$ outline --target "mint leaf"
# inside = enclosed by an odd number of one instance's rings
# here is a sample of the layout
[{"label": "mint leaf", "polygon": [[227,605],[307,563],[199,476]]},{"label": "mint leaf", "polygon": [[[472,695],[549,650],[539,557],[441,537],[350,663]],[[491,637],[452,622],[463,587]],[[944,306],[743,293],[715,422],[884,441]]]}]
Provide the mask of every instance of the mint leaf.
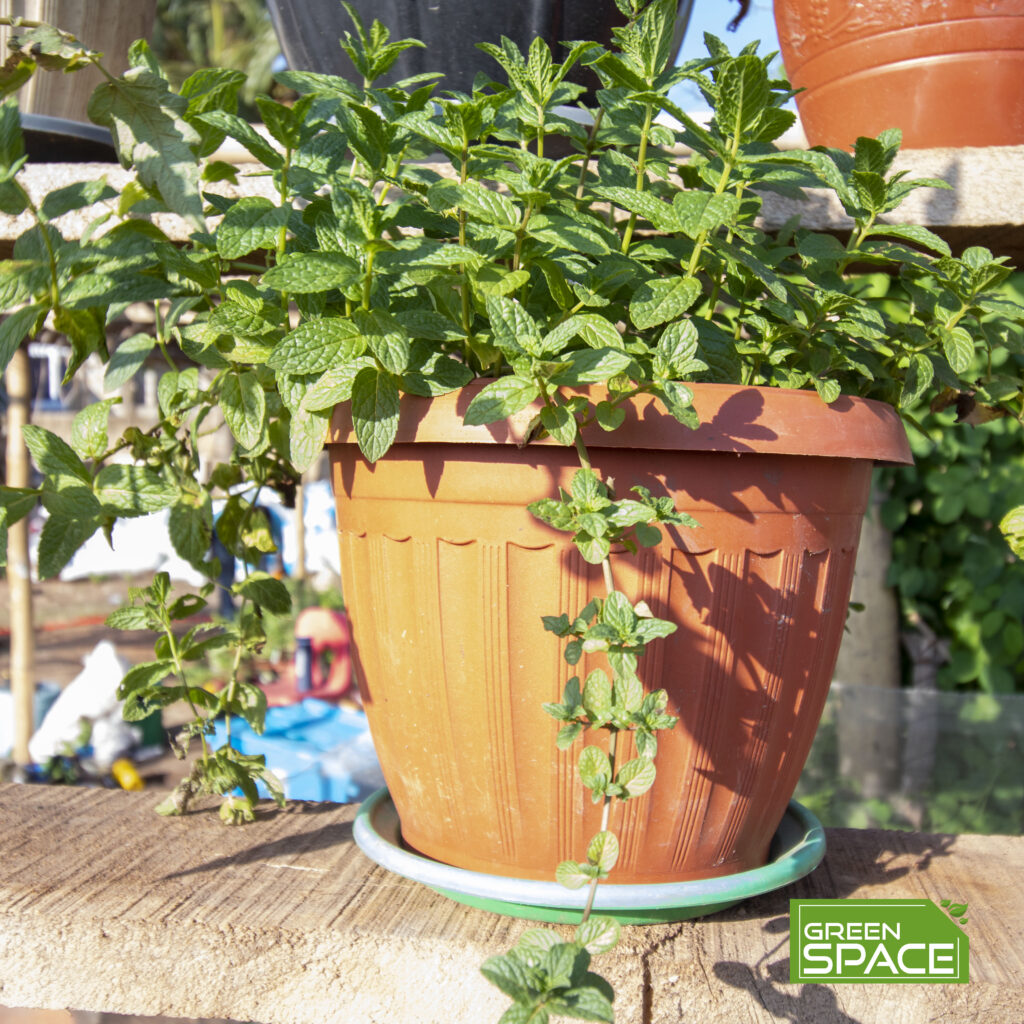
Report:
[{"label": "mint leaf", "polygon": [[43,428],[33,425],[24,425],[22,429],[23,438],[36,467],[45,477],[71,477],[91,486],[92,480],[90,473],[73,449],[57,435]]},{"label": "mint leaf", "polygon": [[392,374],[400,375],[408,368],[410,356],[410,339],[404,326],[397,320],[385,312],[377,310],[372,311],[356,310],[353,314],[355,325],[378,361]]},{"label": "mint leaf", "polygon": [[[134,666],[123,677],[117,691],[118,698],[123,700],[131,693],[142,690],[147,690],[161,682],[174,672],[174,662],[168,659],[150,662],[144,662]],[[110,628],[145,629],[152,628],[146,615],[146,610],[141,608],[119,609],[123,612],[141,613],[141,625],[123,626],[115,623],[117,612],[111,614],[106,623]]]},{"label": "mint leaf", "polygon": [[238,259],[260,249],[276,249],[280,231],[287,225],[290,214],[288,207],[276,206],[267,198],[255,196],[239,199],[226,213],[216,232],[217,249],[221,256],[227,259]]},{"label": "mint leaf", "polygon": [[687,277],[675,277],[673,278],[659,278],[642,283],[636,290],[630,303],[629,311],[632,322],[638,329],[646,329],[678,318],[690,308],[701,293],[701,287],[697,280]]},{"label": "mint leaf", "polygon": [[115,391],[124,386],[143,365],[156,344],[155,338],[148,334],[139,333],[131,336],[120,342],[111,357],[104,375],[104,391]]},{"label": "mint leaf", "polygon": [[293,374],[319,373],[337,364],[353,360],[365,351],[366,343],[357,327],[347,318],[312,318],[301,324],[278,344],[267,361],[268,367]]},{"label": "mint leaf", "polygon": [[45,218],[52,220],[69,212],[87,207],[96,203],[118,197],[118,193],[108,185],[104,178],[93,182],[77,182],[55,190],[44,197],[40,210]]},{"label": "mint leaf", "polygon": [[969,370],[973,361],[975,352],[975,343],[969,332],[962,327],[958,326],[943,332],[942,338],[944,355],[951,369],[958,375],[963,375]]},{"label": "mint leaf", "polygon": [[574,352],[568,357],[570,365],[557,373],[551,378],[553,383],[561,385],[573,385],[604,382],[624,372],[633,365],[632,357],[622,350],[613,348],[595,349],[588,349]]},{"label": "mint leaf", "polygon": [[649,790],[655,781],[656,771],[653,760],[643,757],[638,757],[625,764],[617,775],[615,781],[624,790],[622,800],[641,795]]},{"label": "mint leaf", "polygon": [[442,212],[452,209],[464,210],[475,219],[512,230],[517,226],[520,218],[518,209],[508,197],[498,192],[492,191],[472,180],[462,184],[449,181],[443,181],[431,186],[427,193],[427,199],[432,209]]},{"label": "mint leaf", "polygon": [[283,156],[246,121],[234,114],[217,110],[203,113],[197,116],[199,121],[228,135],[248,150],[256,159],[272,170],[283,168]]},{"label": "mint leaf", "polygon": [[72,447],[81,458],[98,458],[106,452],[108,444],[108,425],[110,409],[119,399],[106,399],[87,406],[76,414],[72,422],[71,433]]},{"label": "mint leaf", "polygon": [[199,134],[182,118],[188,107],[187,100],[171,92],[166,81],[143,68],[132,68],[122,78],[101,83],[92,94],[88,106],[89,118],[111,129],[122,166],[134,167],[142,184],[157,193],[172,211],[180,215],[196,230],[205,230],[199,187],[199,165],[192,148],[200,143]]},{"label": "mint leaf", "polygon": [[500,295],[486,297],[486,307],[493,334],[493,342],[509,356],[513,357],[525,351],[535,355],[541,352],[540,334],[536,321],[516,299]]},{"label": "mint leaf", "polygon": [[211,503],[208,494],[200,495],[186,495],[171,507],[168,520],[170,538],[175,551],[191,565],[205,575],[209,575],[212,567],[205,559],[210,549],[213,520]]},{"label": "mint leaf", "polygon": [[331,418],[330,412],[304,409],[291,415],[289,422],[289,460],[297,472],[302,473],[311,467],[323,450]]},{"label": "mint leaf", "polygon": [[37,554],[39,579],[44,580],[57,576],[77,551],[96,531],[100,525],[99,518],[82,518],[52,514],[43,524]]},{"label": "mint leaf", "polygon": [[600,792],[604,790],[610,780],[611,768],[608,755],[597,746],[587,746],[581,753],[578,763],[578,768],[582,782],[590,789]]},{"label": "mint leaf", "polygon": [[0,370],[5,369],[18,347],[32,329],[36,321],[46,310],[45,306],[38,304],[33,304],[9,314],[0,322]]},{"label": "mint leaf", "polygon": [[603,256],[613,251],[616,236],[597,223],[585,224],[557,214],[534,214],[529,221],[526,229],[531,237],[559,248],[565,248],[595,256]]},{"label": "mint leaf", "polygon": [[396,435],[399,419],[399,393],[393,377],[388,373],[373,367],[363,369],[357,375],[352,387],[351,413],[357,439],[361,451],[370,462],[374,462],[385,454],[392,444]]},{"label": "mint leaf", "polygon": [[578,926],[574,940],[594,956],[612,950],[618,943],[621,932],[621,927],[615,918],[594,915]]},{"label": "mint leaf", "polygon": [[464,420],[467,425],[481,425],[505,419],[525,408],[539,396],[541,390],[537,384],[514,376],[500,378],[486,385],[474,398],[467,409]]},{"label": "mint leaf", "polygon": [[714,194],[695,190],[679,192],[675,196],[673,202],[673,211],[676,217],[678,229],[691,238],[696,238],[701,232],[712,232],[721,226],[729,223],[736,215],[738,201],[733,194]]},{"label": "mint leaf", "polygon": [[[328,368],[302,395],[297,412],[331,410],[338,404],[351,398],[353,384],[356,376],[361,369],[375,366],[373,358],[368,356],[361,356],[352,361]],[[407,377],[403,376],[403,387]]]},{"label": "mint leaf", "polygon": [[219,403],[229,429],[243,449],[255,449],[263,434],[267,410],[265,393],[254,372],[230,373],[224,378]]},{"label": "mint leaf", "polygon": [[602,831],[593,837],[588,845],[587,854],[588,861],[597,866],[604,872],[610,872],[614,867],[619,855],[619,844],[615,835],[609,831]]},{"label": "mint leaf", "polygon": [[562,862],[557,866],[555,876],[558,883],[564,887],[573,890],[578,889],[589,883],[591,876],[582,869],[581,865],[574,861],[568,860]]},{"label": "mint leaf", "polygon": [[766,71],[762,60],[751,54],[745,54],[726,61],[720,72],[718,87],[719,96],[715,119],[724,134],[733,137],[739,136],[753,127],[770,102],[770,90]]},{"label": "mint leaf", "polygon": [[244,580],[232,585],[233,592],[245,597],[266,610],[276,614],[286,614],[291,611],[291,597],[285,585],[279,580],[275,579],[264,572],[253,572]]},{"label": "mint leaf", "polygon": [[345,287],[360,279],[361,272],[355,260],[340,253],[328,252],[308,252],[291,255],[263,275],[260,282],[263,286],[294,294],[312,294]]},{"label": "mint leaf", "polygon": [[630,212],[635,213],[649,221],[657,231],[672,232],[678,228],[678,219],[672,206],[648,192],[639,192],[631,187],[609,186],[598,186],[593,190],[597,195]]},{"label": "mint leaf", "polygon": [[147,466],[112,464],[102,468],[96,476],[94,492],[106,513],[124,517],[144,515],[170,507],[179,497],[178,489],[164,480],[157,470]]}]

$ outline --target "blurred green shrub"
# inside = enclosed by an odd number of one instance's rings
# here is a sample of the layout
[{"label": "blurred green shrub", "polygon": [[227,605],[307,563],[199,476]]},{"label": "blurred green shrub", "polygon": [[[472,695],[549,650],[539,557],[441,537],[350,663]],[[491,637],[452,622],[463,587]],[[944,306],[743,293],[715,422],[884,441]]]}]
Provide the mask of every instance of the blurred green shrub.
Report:
[{"label": "blurred green shrub", "polygon": [[[879,484],[889,495],[881,510],[883,522],[893,533],[893,557],[888,582],[897,589],[905,626],[923,622],[949,644],[950,661],[939,670],[939,687],[978,689],[991,693],[1024,692],[1024,562],[1013,555],[999,529],[999,521],[1010,508],[1024,503],[1024,426],[1010,418],[974,425],[956,421],[957,411],[950,409],[935,413],[923,408],[917,417],[923,431],[909,430],[916,465],[879,471]],[[1005,287],[1012,299],[1024,292],[1024,274],[1015,274]]]},{"label": "blurred green shrub", "polygon": [[152,42],[154,52],[176,88],[198,67],[219,67],[243,71],[249,76],[240,96],[243,115],[260,121],[253,101],[257,94],[273,94],[272,65],[280,50],[264,0],[158,0],[156,25]]}]

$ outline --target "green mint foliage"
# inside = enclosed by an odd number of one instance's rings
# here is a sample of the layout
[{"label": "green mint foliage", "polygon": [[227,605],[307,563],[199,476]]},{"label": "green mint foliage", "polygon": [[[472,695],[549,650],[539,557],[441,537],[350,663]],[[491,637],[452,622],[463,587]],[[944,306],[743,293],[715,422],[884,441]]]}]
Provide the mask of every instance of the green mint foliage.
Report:
[{"label": "green mint foliage", "polygon": [[[646,646],[674,628],[615,590],[611,554],[659,544],[661,524],[697,528],[670,500],[627,482],[620,495],[588,458],[586,438],[621,425],[630,399],[650,395],[685,427],[697,426],[690,384],[704,381],[814,389],[828,403],[849,392],[884,399],[908,412],[931,397],[967,406],[975,418],[1022,415],[1021,379],[999,356],[1015,346],[1024,313],[999,295],[1006,264],[979,247],[958,256],[926,229],[887,223],[907,194],[943,183],[893,173],[899,133],[858,140],[854,150],[779,151],[773,143],[793,121],[784,106],[792,92],[751,47],[735,57],[711,36],[707,58],[671,67],[675,0],[616,0],[627,20],[609,47],[582,41],[553,51],[539,40],[522,54],[507,39],[484,44],[495,65],[466,95],[445,94],[428,76],[384,88],[376,83],[413,40],[392,41],[384,25],[354,19],[341,44],[363,82],[300,71],[280,76],[301,97],[291,108],[260,98],[268,139],[237,116],[238,76],[208,69],[173,91],[143,44],[132,48],[132,69],[98,88],[91,114],[112,129],[120,158],[136,175],[115,202],[101,182],[34,203],[19,181],[24,149],[13,103],[0,105],[0,209],[32,219],[9,260],[0,261],[0,301],[13,312],[0,325],[0,364],[50,317],[72,346],[69,376],[94,352],[107,364],[111,387],[128,382],[150,350],[165,356],[158,424],[111,438],[103,411],[84,418],[74,447],[39,433],[28,442],[44,480],[37,492],[0,491],[0,529],[24,515],[36,497],[50,514],[40,543],[40,572],[53,576],[92,533],[151,508],[166,508],[177,553],[212,579],[220,567],[209,557],[214,500],[249,482],[252,491],[229,497],[217,528],[228,549],[252,566],[273,545],[257,504],[263,487],[290,494],[323,445],[332,404],[348,402],[358,444],[370,461],[385,457],[397,437],[403,395],[437,396],[485,377],[464,413],[471,426],[523,415],[530,436],[575,447],[582,465],[569,490],[530,507],[550,527],[569,532],[583,559],[602,568],[607,591],[572,620],[565,614],[544,623],[564,640],[567,664],[602,654],[608,666],[571,679],[554,714],[565,749],[589,729],[608,731],[608,747],[589,742],[584,771],[599,802],[638,798],[652,782],[658,732],[674,724],[663,692],[646,693],[636,668]],[[513,953],[503,977],[515,1002],[506,1020],[544,1020],[555,1013],[610,1020],[610,998],[582,961],[585,949]],[[18,24],[13,54],[0,71],[0,94],[12,93],[40,66],[63,71],[100,64],[101,56],[55,28]],[[758,221],[764,192],[802,198],[807,187],[831,191],[854,222],[846,244],[795,223],[770,233]],[[206,788],[245,795],[224,807],[231,821],[250,815],[255,764],[229,749],[204,753],[182,802]],[[234,138],[265,166],[272,196],[228,198],[216,186],[237,174],[210,157],[223,137]],[[138,708],[174,697],[194,702],[196,738],[218,698],[190,685],[176,667],[166,678],[140,677]],[[260,642],[259,610],[283,604],[273,581],[256,577],[238,589],[246,604],[231,643],[241,653]],[[130,300],[154,303],[154,331],[108,351],[104,327]],[[233,434],[231,458],[201,474],[197,439],[220,416]],[[586,125],[561,113],[583,95],[566,73],[579,63],[595,72],[602,84]],[[708,126],[698,125],[668,98],[673,85],[694,80],[715,112]],[[66,238],[54,218],[99,199],[107,204],[80,239]],[[873,293],[847,271],[865,264],[898,277],[903,301]],[[138,600],[164,638],[156,663],[176,660],[161,612],[166,594]],[[190,234],[183,246],[172,244],[154,214],[181,216]],[[614,743],[628,730],[638,756],[619,766]],[[600,855],[576,865],[592,886],[603,869]],[[257,699],[236,687],[231,700],[255,716]]]},{"label": "green mint foliage", "polygon": [[589,970],[592,953],[608,950],[611,935],[617,941],[617,926],[605,919],[585,931],[581,925],[574,942],[563,942],[555,932],[542,929],[531,929],[524,932],[516,946],[507,953],[489,958],[481,967],[483,975],[514,1001],[501,1017],[499,1024],[546,1024],[553,1017],[566,1017],[580,1020],[614,1022],[613,993],[605,979]]},{"label": "green mint foliage", "polygon": [[[695,527],[698,523],[687,514],[677,512],[671,499],[666,497],[652,497],[649,491],[639,486],[631,488],[638,498],[613,500],[608,486],[590,469],[580,469],[574,476],[570,494],[560,489],[559,499],[543,499],[528,506],[532,514],[555,529],[573,533],[573,539],[584,560],[597,565],[608,557],[613,545],[622,545],[633,554],[640,547],[654,546],[661,540],[661,532],[653,524],[662,523]],[[484,396],[484,390],[474,401]]]},{"label": "green mint foliage", "polygon": [[[118,697],[124,701],[124,717],[130,721],[141,720],[158,710],[181,701],[191,710],[191,717],[180,734],[175,752],[186,757],[190,741],[198,739],[202,750],[190,773],[158,807],[161,814],[183,814],[197,797],[216,794],[223,797],[220,814],[225,823],[238,824],[253,820],[258,796],[256,782],[262,780],[278,803],[284,805],[283,789],[260,755],[243,755],[228,744],[211,751],[206,738],[213,733],[213,720],[222,715],[239,715],[256,733],[262,733],[267,703],[262,688],[238,678],[239,656],[228,684],[216,694],[189,681],[188,668],[216,649],[259,650],[265,640],[257,607],[245,602],[236,624],[228,626],[201,621],[182,631],[182,626],[206,608],[209,586],[200,595],[186,594],[173,599],[169,576],[161,571],[149,587],[129,589],[129,603],[111,613],[106,624],[112,628],[149,631],[157,634],[155,660],[134,666],[126,674],[118,687]],[[262,606],[282,613],[291,605],[284,585],[264,574],[254,574],[234,589],[245,599],[262,600]]]}]

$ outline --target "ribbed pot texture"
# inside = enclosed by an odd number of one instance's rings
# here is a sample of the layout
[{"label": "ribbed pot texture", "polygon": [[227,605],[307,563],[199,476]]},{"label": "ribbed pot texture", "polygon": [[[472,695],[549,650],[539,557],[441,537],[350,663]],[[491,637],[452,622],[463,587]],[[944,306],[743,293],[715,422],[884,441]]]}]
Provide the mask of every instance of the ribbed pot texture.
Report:
[{"label": "ribbed pot texture", "polygon": [[[698,384],[694,401],[703,426],[690,432],[643,398],[633,403],[623,429],[586,436],[595,467],[624,494],[635,483],[671,497],[702,524],[699,529],[667,529],[660,547],[614,557],[617,588],[680,626],[640,661],[640,675],[648,689],[665,688],[680,724],[659,736],[656,783],[649,793],[624,805],[612,822],[623,849],[612,880],[619,884],[665,882],[725,875],[761,865],[806,759],[824,703],[842,632],[873,460],[910,462],[903,426],[889,407],[847,397],[828,407],[814,393]],[[571,670],[562,659],[563,642],[543,629],[541,615],[578,612],[604,589],[599,568],[585,564],[567,538],[532,518],[525,505],[569,486],[578,465],[574,451],[548,442],[518,447],[532,410],[505,424],[466,428],[460,419],[480,382],[440,401],[404,398],[397,443],[373,466],[360,457],[346,412],[336,411],[329,445],[338,513],[343,584],[354,637],[356,667],[375,745],[409,846],[430,857],[474,871],[549,880],[560,860],[581,858],[601,819],[575,772],[580,743],[566,753],[555,749],[556,724],[540,706],[560,699],[566,678],[604,664],[597,656]]]},{"label": "ribbed pot texture", "polygon": [[901,128],[906,148],[1002,146],[1024,144],[1024,0],[775,0],[774,8],[784,66],[793,86],[805,90],[796,97],[801,119],[809,144],[851,148],[858,135],[873,136],[888,128]]}]

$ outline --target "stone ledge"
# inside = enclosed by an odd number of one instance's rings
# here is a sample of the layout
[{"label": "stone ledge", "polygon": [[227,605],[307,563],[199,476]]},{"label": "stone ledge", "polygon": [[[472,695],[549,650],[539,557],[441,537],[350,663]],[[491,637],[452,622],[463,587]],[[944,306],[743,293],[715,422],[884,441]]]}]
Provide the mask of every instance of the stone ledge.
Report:
[{"label": "stone ledge", "polygon": [[[497,1020],[506,1002],[477,972],[485,957],[508,948],[528,924],[458,905],[367,862],[351,840],[352,806],[300,803],[264,812],[257,824],[239,829],[223,827],[212,810],[179,819],[157,818],[152,794],[6,785],[0,794],[0,1004],[184,1017],[219,1017],[273,1024],[483,1024]],[[702,921],[624,930],[621,947],[598,962],[616,987],[618,1024],[673,1024],[694,1020],[765,1023],[783,1019],[808,1024],[920,1024],[923,1020],[1017,1022],[1024,1002],[1024,838],[926,835],[879,831],[829,830],[829,851],[822,867],[797,884]],[[788,983],[788,899],[833,897],[954,898],[970,905],[971,982],[967,985],[795,985]]]},{"label": "stone ledge", "polygon": [[[923,189],[911,195],[897,212],[883,219],[927,226],[947,239],[957,253],[969,245],[986,245],[998,254],[1010,256],[1017,263],[1024,264],[1024,239],[1019,229],[1024,223],[1024,146],[904,151],[898,156],[894,169],[908,171],[911,177],[936,177],[949,181],[953,190]],[[799,210],[805,226],[821,230],[847,231],[851,223],[833,196],[818,190],[809,190],[810,202],[798,203],[769,193],[764,196],[763,218],[766,226],[776,228]],[[90,164],[40,164],[27,166],[19,177],[35,202],[53,188],[106,176],[113,189],[121,191],[131,175],[118,165]],[[251,195],[275,196],[272,179],[259,165],[241,163],[238,187],[221,182],[208,188],[228,196]],[[33,223],[29,214],[16,218],[0,214],[0,256],[9,255],[14,240]],[[100,207],[66,214],[56,222],[67,238],[78,238]],[[156,220],[172,238],[183,240],[189,236],[185,224],[168,214]]]}]

